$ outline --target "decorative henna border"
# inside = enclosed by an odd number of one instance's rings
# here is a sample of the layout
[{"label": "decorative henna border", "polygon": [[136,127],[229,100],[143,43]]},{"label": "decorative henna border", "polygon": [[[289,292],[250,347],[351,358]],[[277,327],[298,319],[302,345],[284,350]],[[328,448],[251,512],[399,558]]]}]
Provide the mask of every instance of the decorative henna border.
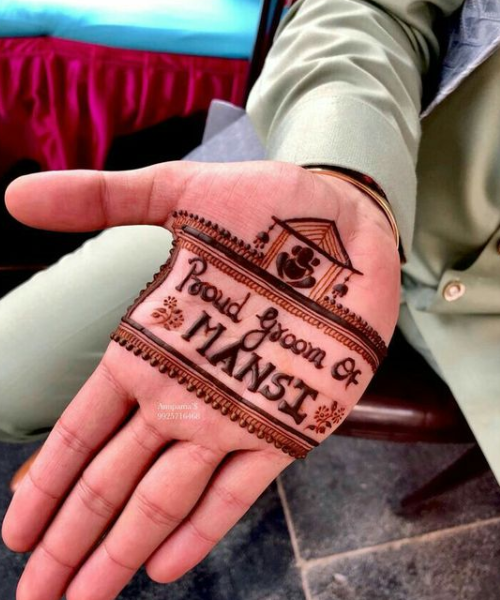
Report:
[{"label": "decorative henna border", "polygon": [[[111,339],[135,355],[140,356],[152,366],[172,378],[176,378],[179,384],[186,386],[187,391],[196,393],[196,396],[233,421],[238,421],[241,428],[246,428],[249,433],[254,434],[260,439],[264,439],[293,458],[304,458],[311,449],[318,445],[317,441],[289,427],[274,417],[240,396],[182,355],[138,324],[123,323],[110,335]],[[294,439],[282,430],[287,429],[295,437],[300,439]]]}]

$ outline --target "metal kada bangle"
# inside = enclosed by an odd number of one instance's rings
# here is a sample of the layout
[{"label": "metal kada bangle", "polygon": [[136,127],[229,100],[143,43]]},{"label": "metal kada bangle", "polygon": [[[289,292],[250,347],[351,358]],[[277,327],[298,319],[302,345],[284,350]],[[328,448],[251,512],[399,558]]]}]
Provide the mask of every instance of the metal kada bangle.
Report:
[{"label": "metal kada bangle", "polygon": [[328,169],[318,168],[309,168],[306,170],[322,175],[329,176],[349,182],[368,195],[376,203],[386,216],[390,224],[396,243],[397,248],[399,249],[400,243],[400,237],[399,232],[395,218],[391,208],[389,202],[374,190],[360,181],[342,172]]}]

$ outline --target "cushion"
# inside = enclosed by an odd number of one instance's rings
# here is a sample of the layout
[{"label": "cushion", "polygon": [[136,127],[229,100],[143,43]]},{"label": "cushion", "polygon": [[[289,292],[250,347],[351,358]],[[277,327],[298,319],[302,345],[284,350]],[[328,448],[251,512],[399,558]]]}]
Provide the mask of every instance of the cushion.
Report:
[{"label": "cushion", "polygon": [[250,58],[259,20],[261,0],[42,0],[0,0],[0,37],[11,37],[51,36],[66,39],[122,48],[228,58]]}]

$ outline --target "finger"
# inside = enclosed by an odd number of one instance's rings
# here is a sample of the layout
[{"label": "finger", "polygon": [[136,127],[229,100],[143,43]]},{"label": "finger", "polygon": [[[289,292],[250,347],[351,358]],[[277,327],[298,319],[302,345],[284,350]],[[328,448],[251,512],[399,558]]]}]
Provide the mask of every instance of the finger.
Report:
[{"label": "finger", "polygon": [[3,522],[2,535],[7,546],[15,551],[26,551],[31,549],[45,529],[49,521],[82,470],[98,450],[124,421],[135,405],[124,389],[116,382],[105,363],[101,362],[90,378],[60,417],[43,446],[37,458],[15,494]]},{"label": "finger", "polygon": [[294,459],[284,456],[270,457],[267,453],[256,451],[238,452],[226,462],[210,483],[202,499],[195,509],[151,557],[146,564],[148,575],[157,583],[166,583],[174,581],[199,563],[241,518],[269,485]]},{"label": "finger", "polygon": [[183,196],[196,163],[182,162],[172,162],[136,170],[122,172],[78,171],[51,172],[28,175],[15,180],[8,188],[6,194],[6,207],[16,219],[31,226],[52,230],[73,231],[91,231],[118,225],[137,224],[164,224],[169,214]]},{"label": "finger", "polygon": [[126,507],[107,536],[82,567],[68,588],[67,597],[81,598],[85,596],[86,590],[93,589],[93,600],[113,600],[120,591],[129,581],[135,572],[147,559],[172,530],[179,525],[197,501],[224,455],[222,451],[202,447],[189,442],[178,442],[168,449],[155,464],[140,483]]},{"label": "finger", "polygon": [[37,600],[59,600],[81,562],[114,520],[151,464],[168,440],[144,420],[139,410],[94,459],[85,470],[31,556],[20,581],[20,588],[28,599],[36,593]]}]

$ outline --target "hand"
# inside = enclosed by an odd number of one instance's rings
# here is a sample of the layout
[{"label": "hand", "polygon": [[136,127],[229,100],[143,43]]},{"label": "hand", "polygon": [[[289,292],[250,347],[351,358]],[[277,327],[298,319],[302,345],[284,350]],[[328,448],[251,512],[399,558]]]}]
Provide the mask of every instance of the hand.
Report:
[{"label": "hand", "polygon": [[155,224],[170,228],[177,241],[169,262],[123,319],[95,372],[63,413],[13,499],[3,524],[4,542],[14,551],[33,550],[18,588],[18,600],[58,600],[66,590],[68,600],[113,600],[143,563],[152,580],[171,582],[201,561],[283,469],[327,437],[348,414],[372,378],[395,326],[399,299],[399,260],[388,221],[378,207],[353,185],[282,163],[204,164],[181,162],[121,173],[73,172],[40,174],[19,179],[7,191],[7,207],[17,219],[35,227],[68,231],[84,231],[129,224]]}]

